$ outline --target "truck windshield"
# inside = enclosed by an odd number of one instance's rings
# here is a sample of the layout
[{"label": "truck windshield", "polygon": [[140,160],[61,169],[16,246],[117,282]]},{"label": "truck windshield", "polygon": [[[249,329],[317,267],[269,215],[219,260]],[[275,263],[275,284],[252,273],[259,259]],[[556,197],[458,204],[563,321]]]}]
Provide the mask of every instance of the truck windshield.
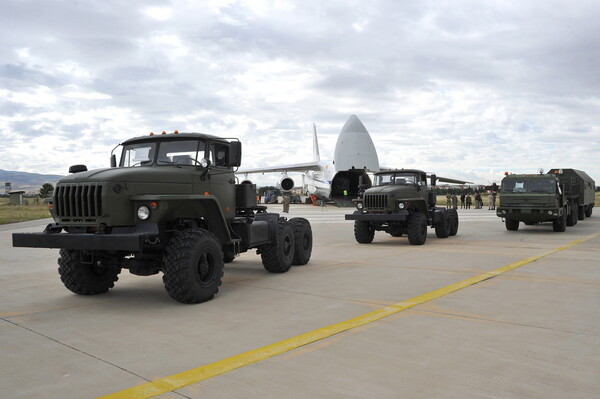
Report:
[{"label": "truck windshield", "polygon": [[550,179],[507,179],[502,182],[501,191],[505,193],[556,193],[556,182]]},{"label": "truck windshield", "polygon": [[383,174],[377,175],[377,185],[386,185],[393,184],[400,185],[415,184],[418,180],[418,176],[412,173],[393,173],[391,174]]},{"label": "truck windshield", "polygon": [[172,164],[179,165],[195,165],[200,164],[200,160],[204,157],[205,144],[203,141],[195,140],[188,140],[184,141],[179,140],[175,141],[169,141],[161,142],[159,148],[157,160],[157,165],[168,165]]},{"label": "truck windshield", "polygon": [[121,167],[131,167],[149,164],[152,163],[154,156],[156,147],[156,143],[152,142],[153,143],[147,143],[133,144],[125,146],[122,153],[120,164]]},{"label": "truck windshield", "polygon": [[132,167],[144,165],[152,165],[155,161],[157,165],[195,165],[200,163],[200,159],[204,157],[205,153],[205,142],[198,140],[172,140],[174,141],[151,142],[132,144],[124,146],[121,158],[120,167]]}]

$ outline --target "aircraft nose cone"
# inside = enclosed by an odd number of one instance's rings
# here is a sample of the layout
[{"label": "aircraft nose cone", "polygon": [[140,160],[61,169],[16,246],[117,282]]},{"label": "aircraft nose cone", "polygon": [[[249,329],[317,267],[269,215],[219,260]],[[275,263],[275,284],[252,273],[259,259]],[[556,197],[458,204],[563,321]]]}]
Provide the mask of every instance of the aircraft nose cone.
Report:
[{"label": "aircraft nose cone", "polygon": [[353,114],[348,119],[345,123],[340,133],[340,134],[355,133],[368,133],[365,127],[358,117],[357,116]]},{"label": "aircraft nose cone", "polygon": [[371,138],[366,128],[356,115],[351,115],[344,125],[338,137],[334,153],[334,163],[337,171],[356,169],[365,169],[369,171],[379,171],[379,165],[377,153]]}]

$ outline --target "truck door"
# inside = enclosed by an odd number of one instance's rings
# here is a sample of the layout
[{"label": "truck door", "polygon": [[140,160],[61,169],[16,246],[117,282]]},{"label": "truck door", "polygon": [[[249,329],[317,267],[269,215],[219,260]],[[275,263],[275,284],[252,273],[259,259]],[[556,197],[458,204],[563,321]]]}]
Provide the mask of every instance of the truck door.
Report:
[{"label": "truck door", "polygon": [[219,201],[224,215],[227,220],[233,219],[235,215],[235,178],[232,170],[229,166],[229,160],[227,159],[229,154],[229,145],[224,143],[214,142],[209,143],[209,157],[211,164],[209,173],[210,177],[208,181],[209,183],[209,191],[211,195],[215,195]]}]

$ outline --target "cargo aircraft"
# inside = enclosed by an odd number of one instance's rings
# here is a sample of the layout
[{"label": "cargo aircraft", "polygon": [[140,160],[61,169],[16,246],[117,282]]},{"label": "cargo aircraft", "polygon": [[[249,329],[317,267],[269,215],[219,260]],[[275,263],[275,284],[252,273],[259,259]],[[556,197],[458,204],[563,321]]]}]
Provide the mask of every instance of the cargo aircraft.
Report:
[{"label": "cargo aircraft", "polygon": [[321,161],[320,156],[316,128],[313,123],[313,162],[250,169],[238,170],[236,174],[243,174],[247,180],[247,174],[274,172],[282,172],[283,176],[279,183],[280,188],[285,191],[290,191],[295,185],[294,180],[288,176],[288,172],[302,172],[303,188],[307,194],[324,201],[334,201],[337,206],[352,206],[351,199],[358,197],[359,184],[364,184],[366,188],[372,187],[372,183],[369,173],[380,171],[379,161],[376,150],[372,140],[366,128],[356,115],[351,115],[345,123],[341,130],[336,143],[333,161]]}]

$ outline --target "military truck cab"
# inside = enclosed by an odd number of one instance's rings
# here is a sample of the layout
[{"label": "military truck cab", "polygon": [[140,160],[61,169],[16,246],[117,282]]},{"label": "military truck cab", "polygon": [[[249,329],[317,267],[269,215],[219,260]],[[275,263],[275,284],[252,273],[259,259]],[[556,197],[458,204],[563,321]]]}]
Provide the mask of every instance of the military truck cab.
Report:
[{"label": "military truck cab", "polygon": [[501,183],[499,205],[496,210],[497,216],[502,218],[507,230],[518,230],[520,221],[527,225],[552,221],[554,231],[564,232],[567,226],[573,226],[576,222],[576,216],[574,217],[562,183],[553,175],[542,174],[532,175],[514,175],[506,174]]},{"label": "military truck cab", "polygon": [[308,220],[300,218],[286,219],[256,204],[256,187],[252,184],[237,184],[233,170],[241,165],[241,143],[236,139],[223,139],[205,133],[175,133],[137,137],[123,142],[118,167],[116,154],[111,155],[111,168],[88,171],[84,165],[70,168],[73,173],[57,182],[53,199],[53,216],[55,223],[48,225],[43,233],[13,234],[13,246],[26,247],[60,248],[59,272],[64,285],[75,293],[87,295],[105,292],[113,286],[122,268],[138,275],[150,275],[162,272],[165,287],[170,296],[183,303],[197,303],[212,299],[218,291],[223,273],[223,264],[232,261],[239,254],[253,248],[261,255],[263,265],[266,270],[279,273],[288,271],[292,264],[306,264],[310,259],[312,248],[312,232]]},{"label": "military truck cab", "polygon": [[[360,243],[372,243],[375,231],[383,231],[395,237],[400,237],[406,234],[411,245],[421,245],[425,243],[427,235],[427,226],[435,228],[436,236],[440,238],[445,238],[456,235],[458,230],[458,213],[453,209],[447,209],[435,206],[436,202],[435,192],[428,186],[427,175],[424,171],[411,169],[403,169],[379,172],[374,174],[374,186],[366,190],[363,197],[355,200],[357,209],[353,214],[345,215],[345,220],[354,220],[354,233],[356,241]],[[431,186],[435,186],[436,178],[432,175]]]}]

